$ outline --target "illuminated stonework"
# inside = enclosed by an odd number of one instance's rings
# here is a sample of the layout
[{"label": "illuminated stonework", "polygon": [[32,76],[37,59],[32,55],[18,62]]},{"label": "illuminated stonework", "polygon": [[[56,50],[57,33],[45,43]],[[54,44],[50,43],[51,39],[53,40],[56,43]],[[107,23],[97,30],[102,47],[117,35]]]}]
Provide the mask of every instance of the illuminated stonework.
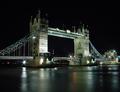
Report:
[{"label": "illuminated stonework", "polygon": [[[34,35],[31,40],[31,50],[33,57],[33,62],[35,62],[31,65],[36,66],[38,66],[42,64],[46,64],[47,63],[48,45],[48,35],[53,35],[55,36],[67,38],[74,39],[74,56],[75,56],[74,61],[72,62],[76,63],[75,64],[87,63],[88,58],[89,54],[89,31],[83,27],[82,28],[82,29],[78,31],[80,32],[72,32],[69,30],[61,30],[57,28],[56,29],[52,28],[48,28],[48,22],[46,20],[42,20],[40,17],[40,11],[36,18],[35,16],[33,23],[31,19],[30,26],[30,33],[34,32],[36,33],[38,33]],[[43,57],[42,61],[41,58],[41,57]],[[78,62],[74,62],[75,60],[76,61]]]}]

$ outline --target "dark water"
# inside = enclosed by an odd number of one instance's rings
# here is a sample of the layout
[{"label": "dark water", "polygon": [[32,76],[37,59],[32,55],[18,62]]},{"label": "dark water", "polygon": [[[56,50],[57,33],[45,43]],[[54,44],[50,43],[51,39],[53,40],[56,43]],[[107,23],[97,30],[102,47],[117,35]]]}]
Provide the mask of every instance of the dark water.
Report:
[{"label": "dark water", "polygon": [[73,67],[59,68],[55,68],[37,69],[33,69],[22,67],[24,68],[0,68],[0,92],[120,92],[120,67],[118,66],[107,66],[103,67],[93,66],[91,67]]}]

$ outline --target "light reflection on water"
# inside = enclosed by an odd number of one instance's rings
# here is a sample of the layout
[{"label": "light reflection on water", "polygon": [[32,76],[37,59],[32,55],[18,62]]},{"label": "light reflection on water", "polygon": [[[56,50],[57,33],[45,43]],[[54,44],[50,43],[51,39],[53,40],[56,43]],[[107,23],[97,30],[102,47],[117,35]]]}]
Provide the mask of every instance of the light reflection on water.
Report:
[{"label": "light reflection on water", "polygon": [[[0,70],[0,76],[2,76],[0,80],[2,85],[0,85],[0,88],[4,88],[3,85],[4,85],[4,81],[6,82],[5,85],[7,84],[6,88],[9,87],[8,89],[14,86],[13,85],[17,86],[11,90],[14,92],[17,90],[17,92],[108,92],[120,92],[120,67],[118,66],[95,66],[91,67],[72,67],[58,68],[54,68],[36,69],[27,68],[23,67],[24,68],[6,69]],[[6,80],[7,78],[7,82]],[[2,92],[1,90],[0,92]],[[3,92],[5,92],[4,90]],[[14,82],[11,82],[12,81]]]},{"label": "light reflection on water", "polygon": [[26,78],[27,76],[26,67],[24,67],[22,68],[22,72],[21,76],[22,78]]}]

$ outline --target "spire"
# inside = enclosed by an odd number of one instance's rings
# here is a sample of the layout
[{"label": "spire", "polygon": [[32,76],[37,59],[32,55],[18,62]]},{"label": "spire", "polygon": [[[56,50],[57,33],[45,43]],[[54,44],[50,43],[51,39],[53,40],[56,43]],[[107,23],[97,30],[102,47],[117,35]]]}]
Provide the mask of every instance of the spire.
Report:
[{"label": "spire", "polygon": [[82,26],[82,32],[84,35],[85,30],[84,29],[84,23]]},{"label": "spire", "polygon": [[46,12],[45,15],[46,24],[48,24],[48,14]]},{"label": "spire", "polygon": [[34,24],[38,23],[37,22],[37,19],[35,17],[34,19]]},{"label": "spire", "polygon": [[30,22],[32,25],[32,15],[30,18]]},{"label": "spire", "polygon": [[83,27],[84,30],[85,25],[83,24],[82,28]]},{"label": "spire", "polygon": [[37,18],[40,18],[40,14],[41,14],[40,10],[38,10]]},{"label": "spire", "polygon": [[32,15],[30,19],[30,25],[29,23],[30,29],[31,32],[32,30]]},{"label": "spire", "polygon": [[76,29],[74,25],[73,28],[74,34],[76,31]]},{"label": "spire", "polygon": [[82,24],[81,20],[79,26],[80,28],[81,30]]},{"label": "spire", "polygon": [[38,10],[37,19],[39,25],[40,27],[40,22],[41,14],[40,10]]}]

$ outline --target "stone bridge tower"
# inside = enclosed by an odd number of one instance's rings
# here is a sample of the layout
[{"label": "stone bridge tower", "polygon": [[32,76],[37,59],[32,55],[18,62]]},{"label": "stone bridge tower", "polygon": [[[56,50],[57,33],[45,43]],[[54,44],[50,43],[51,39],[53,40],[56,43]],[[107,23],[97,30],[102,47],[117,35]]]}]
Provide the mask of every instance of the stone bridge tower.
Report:
[{"label": "stone bridge tower", "polygon": [[31,16],[30,27],[30,34],[33,34],[31,40],[30,44],[31,48],[31,52],[33,57],[33,61],[32,59],[30,66],[36,67],[40,67],[39,66],[46,63],[46,61],[48,54],[48,21],[44,19],[41,19],[40,12],[39,10],[38,13],[36,17],[32,19],[32,18]]},{"label": "stone bridge tower", "polygon": [[83,29],[78,29],[78,31],[81,35],[82,33],[82,36],[80,36],[74,39],[74,53],[75,59],[77,63],[78,64],[82,65],[87,63],[87,60],[89,60],[89,54],[90,56],[89,49],[89,31],[83,27],[81,28]]}]

